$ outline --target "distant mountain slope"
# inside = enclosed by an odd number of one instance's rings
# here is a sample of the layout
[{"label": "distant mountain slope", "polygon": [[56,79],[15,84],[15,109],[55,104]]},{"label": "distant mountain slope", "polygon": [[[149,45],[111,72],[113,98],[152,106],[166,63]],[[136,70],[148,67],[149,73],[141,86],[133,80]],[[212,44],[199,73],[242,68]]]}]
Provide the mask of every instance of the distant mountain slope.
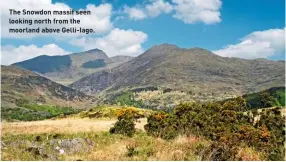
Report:
[{"label": "distant mountain slope", "polygon": [[110,63],[110,60],[106,54],[102,51],[98,49],[92,49],[94,50],[90,50],[85,52],[77,53],[69,55],[70,56],[72,61],[72,65],[75,67],[82,67],[83,64],[89,61],[99,60],[100,59],[105,61],[105,63]]},{"label": "distant mountain slope", "polygon": [[18,103],[16,102],[23,102],[23,101],[31,103],[36,103],[56,105],[63,106],[71,106],[75,108],[86,108],[90,106],[93,101],[93,97],[86,95],[83,93],[62,85],[54,82],[48,79],[34,73],[30,71],[11,66],[1,66],[1,96],[2,98],[1,107],[15,107]]},{"label": "distant mountain slope", "polygon": [[88,75],[99,70],[107,68],[111,68],[120,65],[120,64],[130,60],[130,57],[123,56],[119,56],[116,58],[110,58],[102,51],[98,49],[95,49],[84,52],[61,56],[48,56],[44,55],[31,59],[13,64],[13,66],[17,66],[26,69],[40,74],[48,78],[58,82],[73,81]]},{"label": "distant mountain slope", "polygon": [[122,63],[129,61],[133,59],[133,57],[129,56],[113,56],[115,57],[110,57],[111,62],[115,62]]},{"label": "distant mountain slope", "polygon": [[47,73],[51,72],[58,71],[68,68],[72,65],[72,62],[69,56],[51,56],[43,55],[33,59],[13,64],[14,65],[33,71],[44,74]]},{"label": "distant mountain slope", "polygon": [[157,87],[161,89],[170,89],[198,94],[202,95],[221,96],[232,94],[233,95],[242,95],[247,93],[254,92],[277,86],[281,86],[285,84],[284,79],[285,75],[284,70],[284,63],[280,61],[272,61],[264,59],[247,60],[245,59],[221,57],[209,51],[199,48],[183,49],[174,45],[162,44],[151,48],[141,55],[115,68],[108,70],[103,70],[81,79],[69,85],[73,88],[89,94],[95,94],[102,91],[112,92],[116,90],[150,86]]}]

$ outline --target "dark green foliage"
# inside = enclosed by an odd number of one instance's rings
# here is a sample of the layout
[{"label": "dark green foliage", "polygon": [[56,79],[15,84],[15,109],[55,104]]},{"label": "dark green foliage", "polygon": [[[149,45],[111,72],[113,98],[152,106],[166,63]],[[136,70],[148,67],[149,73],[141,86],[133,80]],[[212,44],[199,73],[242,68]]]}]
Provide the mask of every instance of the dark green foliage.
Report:
[{"label": "dark green foliage", "polygon": [[285,106],[285,87],[275,87],[258,93],[254,93],[245,95],[243,97],[246,101],[249,108],[249,109],[258,108],[262,108],[276,106]]},{"label": "dark green foliage", "polygon": [[120,120],[119,120],[115,123],[114,128],[113,126],[110,130],[110,133],[114,133],[121,134],[131,137],[132,137],[135,132],[135,125],[133,121],[129,119],[122,119]]},{"label": "dark green foliage", "polygon": [[44,111],[50,113],[52,115],[56,116],[60,114],[62,114],[67,115],[72,114],[76,112],[78,112],[78,111],[70,107],[63,107],[55,106],[45,105],[29,104],[25,104],[20,106],[31,110],[38,111]]},{"label": "dark green foliage", "polygon": [[146,125],[144,127],[147,132],[147,134],[157,137],[160,137],[167,140],[175,138],[177,136],[179,132],[177,131],[176,120],[175,116],[171,115],[168,115],[163,112],[159,112],[150,116],[147,120],[148,120]]},{"label": "dark green foliage", "polygon": [[111,133],[122,134],[127,136],[132,137],[136,130],[135,128],[135,124],[134,122],[141,117],[142,117],[139,113],[134,110],[130,109],[126,109],[119,112],[118,116],[118,120],[115,124],[114,127],[111,128],[109,132]]},{"label": "dark green foliage", "polygon": [[117,104],[118,103],[122,106],[132,106],[142,108],[146,107],[145,106],[142,100],[138,100],[138,101],[133,98],[135,98],[133,93],[131,92],[123,92],[121,95],[117,96],[115,100]]},{"label": "dark green foliage", "polygon": [[105,63],[103,59],[96,59],[98,60],[89,61],[83,64],[82,67],[85,68],[95,68],[104,67],[105,65]]},{"label": "dark green foliage", "polygon": [[276,99],[274,97],[269,94],[271,93],[266,92],[262,92],[260,95],[260,97],[261,103],[263,107],[271,107],[276,105]]},{"label": "dark green foliage", "polygon": [[14,64],[12,64],[32,71],[36,71],[40,73],[46,73],[51,72],[58,71],[71,66],[71,62],[70,56],[52,56],[42,55],[44,56],[40,56],[33,59],[28,60]]},{"label": "dark green foliage", "polygon": [[20,107],[16,108],[1,108],[1,118],[8,121],[18,120],[25,121],[43,120],[51,117],[51,115],[49,113],[45,112],[39,112],[23,108],[19,108]]},{"label": "dark green foliage", "polygon": [[255,117],[260,116],[260,120],[256,120],[245,112],[246,108],[246,102],[240,97],[233,100],[227,101],[222,104],[214,103],[196,104],[198,103],[187,103],[178,105],[171,113],[155,113],[148,117],[147,124],[145,127],[146,132],[150,135],[168,140],[174,138],[180,134],[203,136],[211,140],[212,144],[206,153],[206,161],[209,157],[212,160],[236,160],[239,147],[253,147],[258,151],[262,152],[267,155],[269,160],[283,160],[283,156],[285,152],[283,148],[285,140],[285,123],[279,109],[266,110],[261,113],[257,111]]},{"label": "dark green foliage", "polygon": [[28,104],[27,103],[25,104],[17,105],[21,107],[13,108],[2,108],[1,113],[1,115],[2,119],[9,120],[9,121],[14,120],[29,121],[38,120],[42,120],[47,119],[61,115],[61,114],[66,115],[73,114],[79,112],[79,111],[74,109],[70,107],[62,107],[46,105]]}]

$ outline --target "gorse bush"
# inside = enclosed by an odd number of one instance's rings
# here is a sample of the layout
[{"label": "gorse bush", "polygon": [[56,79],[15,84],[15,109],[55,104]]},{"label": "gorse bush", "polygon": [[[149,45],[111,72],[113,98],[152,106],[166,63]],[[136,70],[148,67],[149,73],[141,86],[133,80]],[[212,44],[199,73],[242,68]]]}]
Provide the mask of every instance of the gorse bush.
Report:
[{"label": "gorse bush", "polygon": [[176,121],[173,119],[175,119],[173,115],[167,114],[163,112],[157,112],[157,113],[150,115],[147,120],[148,120],[146,125],[144,127],[147,132],[147,134],[157,137],[161,137],[165,139],[171,139],[175,138],[178,134],[176,125]]},{"label": "gorse bush", "polygon": [[240,147],[254,147],[257,151],[262,152],[267,156],[267,160],[282,160],[284,155],[285,129],[285,124],[279,108],[266,110],[259,112],[257,110],[255,115],[245,112],[246,108],[246,102],[240,97],[233,100],[220,104],[216,103],[196,104],[198,103],[186,103],[178,105],[171,113],[158,112],[153,114],[148,117],[145,127],[147,134],[169,140],[174,138],[180,134],[203,136],[207,138],[213,142],[206,154],[206,160],[238,160],[237,153]]},{"label": "gorse bush", "polygon": [[132,137],[136,130],[135,127],[135,120],[136,122],[138,118],[145,117],[137,111],[133,109],[129,108],[131,109],[122,109],[117,112],[118,120],[112,128],[110,129],[110,133],[114,133],[121,134],[131,137]]},{"label": "gorse bush", "polygon": [[255,127],[259,129],[260,141],[258,149],[262,151],[267,152],[268,158],[270,160],[279,160],[284,159],[285,152],[285,148],[283,147],[285,142],[285,119],[281,114],[280,108],[277,107],[277,108],[266,110],[261,114],[260,119],[257,123],[256,121]]},{"label": "gorse bush", "polygon": [[135,132],[135,125],[133,120],[129,119],[121,119],[119,120],[115,123],[114,128],[113,126],[110,130],[110,133],[114,133],[121,134],[131,137],[132,137]]},{"label": "gorse bush", "polygon": [[122,119],[129,119],[136,120],[140,118],[144,117],[144,114],[143,114],[137,110],[132,108],[121,108],[123,109],[118,109],[115,113],[119,120]]}]

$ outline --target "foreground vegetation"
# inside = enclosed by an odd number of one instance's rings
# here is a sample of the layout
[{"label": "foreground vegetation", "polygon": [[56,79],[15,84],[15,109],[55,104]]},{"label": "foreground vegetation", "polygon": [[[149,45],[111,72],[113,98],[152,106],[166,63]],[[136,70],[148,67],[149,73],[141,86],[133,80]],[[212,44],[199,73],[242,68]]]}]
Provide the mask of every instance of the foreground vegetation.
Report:
[{"label": "foreground vegetation", "polygon": [[[183,103],[177,106],[171,111],[152,111],[133,107],[111,106],[100,106],[74,114],[66,115],[57,117],[43,123],[25,124],[20,128],[18,123],[4,125],[2,143],[2,159],[5,160],[284,160],[285,151],[284,147],[285,143],[285,120],[281,113],[282,109],[278,107],[263,109],[252,109],[248,107],[247,102],[241,97],[223,102],[197,103]],[[26,108],[35,111],[45,111],[54,114],[66,112],[62,109],[56,110],[50,107],[45,107],[33,105],[25,105]],[[145,119],[145,123],[138,127],[138,123],[141,119]],[[263,103],[270,103],[271,98],[265,97],[266,101],[260,101]],[[50,123],[58,124],[56,131],[55,125]],[[44,127],[37,129],[41,125]],[[107,121],[102,123],[100,120]]]},{"label": "foreground vegetation", "polygon": [[[156,137],[160,137],[167,140],[172,139],[181,134],[190,135],[202,136],[212,141],[212,145],[211,149],[206,151],[206,159],[219,160],[241,160],[237,156],[240,148],[250,147],[262,154],[264,159],[269,160],[283,160],[285,153],[284,145],[285,143],[285,119],[282,117],[280,108],[268,109],[260,111],[255,110],[248,112],[243,112],[246,108],[246,102],[241,98],[239,98],[234,101],[230,101],[220,105],[215,103],[203,104],[182,104],[175,108],[173,112],[169,113],[160,112],[152,115],[148,118],[148,123],[145,127],[148,134]],[[209,158],[208,156],[208,152],[212,152]]]},{"label": "foreground vegetation", "polygon": [[[152,136],[156,138],[161,138],[167,140],[171,140],[176,138],[181,135],[203,137],[211,141],[211,147],[204,150],[202,160],[240,160],[239,151],[242,148],[253,148],[254,151],[261,153],[261,158],[268,160],[283,160],[285,153],[284,145],[285,143],[285,121],[281,113],[281,108],[277,107],[277,108],[258,110],[247,111],[248,109],[246,102],[242,97],[238,97],[238,98],[221,103],[206,103],[202,104],[194,103],[187,103],[176,106],[174,110],[168,113],[164,112],[156,112],[148,116],[147,124],[144,127],[148,135]],[[118,120],[110,130],[110,133],[123,134],[132,137],[135,132],[135,126],[134,122],[141,116],[139,114],[133,111],[126,111],[118,116]]]},{"label": "foreground vegetation", "polygon": [[[78,160],[108,160],[183,160],[201,160],[202,148],[206,148],[209,147],[209,141],[195,137],[187,137],[183,136],[171,141],[167,141],[160,139],[154,138],[139,130],[132,138],[118,134],[111,134],[107,132],[97,133],[92,132],[88,133],[62,134],[50,134],[16,135],[8,134],[3,136],[4,145],[2,151],[2,160],[71,160],[69,161]],[[69,140],[79,139],[76,141],[86,141],[79,144],[71,145],[78,149],[73,149],[68,146],[62,146],[59,142],[66,142]],[[60,149],[64,150],[64,153],[59,152]],[[57,146],[61,148],[56,150]],[[54,141],[58,142],[53,145]]]}]

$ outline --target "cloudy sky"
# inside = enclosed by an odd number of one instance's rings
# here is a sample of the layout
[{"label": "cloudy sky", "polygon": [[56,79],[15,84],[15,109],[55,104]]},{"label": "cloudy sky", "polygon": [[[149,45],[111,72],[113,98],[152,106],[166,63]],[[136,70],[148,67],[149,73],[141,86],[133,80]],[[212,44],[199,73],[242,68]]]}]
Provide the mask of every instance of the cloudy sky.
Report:
[{"label": "cloudy sky", "polygon": [[[174,0],[79,0],[10,0],[8,1],[0,1],[2,46],[1,53],[2,64],[7,65],[42,55],[62,55],[97,48],[106,52],[108,56],[123,55],[135,56],[139,55],[152,46],[163,43],[169,43],[185,48],[199,47],[207,49],[218,55],[225,57],[236,57],[249,59],[260,58],[265,58],[275,60],[285,60],[285,16],[285,0]],[[32,28],[37,26],[22,25],[20,26],[8,24],[8,20],[10,16],[9,11],[11,8],[20,10],[25,9],[39,10],[43,9],[48,10],[89,10],[92,14],[88,16],[58,16],[57,18],[67,19],[72,18],[81,19],[81,24],[75,27],[91,28],[96,32],[87,35],[83,34],[9,34],[8,29],[12,27],[27,27]],[[52,28],[70,27],[75,25],[37,25],[41,27],[46,26]],[[25,16],[25,18],[33,19],[48,18],[54,19],[54,16]],[[21,16],[12,16],[12,18],[24,18]]]}]

